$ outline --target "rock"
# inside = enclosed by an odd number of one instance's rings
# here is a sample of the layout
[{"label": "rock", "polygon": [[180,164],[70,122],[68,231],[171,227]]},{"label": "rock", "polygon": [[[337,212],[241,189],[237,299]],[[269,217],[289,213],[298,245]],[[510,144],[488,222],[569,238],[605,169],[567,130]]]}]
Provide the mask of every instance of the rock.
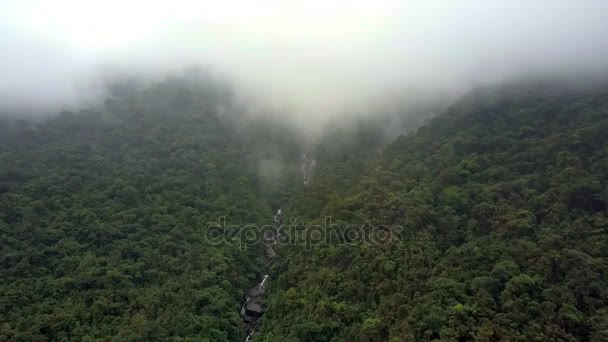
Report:
[{"label": "rock", "polygon": [[271,245],[266,244],[265,243],[263,248],[266,256],[266,257],[271,260],[275,258],[276,258],[276,254],[273,249]]},{"label": "rock", "polygon": [[262,316],[265,310],[262,305],[253,300],[248,303],[247,304],[245,308],[245,313],[249,316],[255,317],[259,317]]}]

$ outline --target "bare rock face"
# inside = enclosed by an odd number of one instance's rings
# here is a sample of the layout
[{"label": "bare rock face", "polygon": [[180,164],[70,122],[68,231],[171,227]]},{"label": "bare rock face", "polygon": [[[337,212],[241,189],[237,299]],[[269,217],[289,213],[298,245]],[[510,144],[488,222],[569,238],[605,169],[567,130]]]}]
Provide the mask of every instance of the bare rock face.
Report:
[{"label": "bare rock face", "polygon": [[254,298],[259,296],[263,293],[263,289],[262,289],[258,286],[254,286],[256,287],[251,288],[248,292],[249,297]]},{"label": "bare rock face", "polygon": [[272,260],[276,258],[276,254],[273,249],[271,245],[267,244],[264,244],[263,250],[264,248],[264,253],[267,259]]},{"label": "bare rock face", "polygon": [[[264,306],[260,303],[269,279],[269,274],[266,274],[260,283],[250,288],[247,292],[247,296],[240,313],[244,325],[244,329],[247,335],[246,341],[249,341],[257,328],[257,320],[264,314],[265,310]],[[276,243],[274,232],[270,234],[265,233],[262,237],[263,255],[267,266],[269,267],[277,256],[272,246]],[[278,227],[281,221],[282,211],[280,208],[274,218],[275,223]]]},{"label": "bare rock face", "polygon": [[245,313],[249,316],[255,317],[259,317],[262,316],[265,310],[263,306],[254,300],[251,300],[245,307]]}]

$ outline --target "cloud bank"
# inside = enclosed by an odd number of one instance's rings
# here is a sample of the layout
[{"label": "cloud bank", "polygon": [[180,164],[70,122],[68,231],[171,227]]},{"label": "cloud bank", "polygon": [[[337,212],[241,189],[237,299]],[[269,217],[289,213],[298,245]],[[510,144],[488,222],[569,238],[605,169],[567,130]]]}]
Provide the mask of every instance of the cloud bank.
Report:
[{"label": "cloud bank", "polygon": [[155,77],[193,65],[203,65],[230,78],[242,97],[289,113],[296,121],[321,123],[340,113],[366,110],[389,99],[425,96],[457,96],[474,86],[529,74],[602,73],[608,69],[608,2],[601,0],[516,0],[462,1],[444,0],[307,1],[263,0],[190,1],[186,0],[154,1],[5,0],[0,6],[0,101],[1,107],[28,108],[69,105],[96,95],[95,80],[109,70]]}]

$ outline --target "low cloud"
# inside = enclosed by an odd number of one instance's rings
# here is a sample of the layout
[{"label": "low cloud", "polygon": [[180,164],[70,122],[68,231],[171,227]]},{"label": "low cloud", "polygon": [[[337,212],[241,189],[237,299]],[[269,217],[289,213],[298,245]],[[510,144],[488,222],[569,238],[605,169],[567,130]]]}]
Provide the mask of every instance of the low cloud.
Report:
[{"label": "low cloud", "polygon": [[58,0],[54,1],[8,0],[0,4],[0,70],[3,78],[0,82],[0,106],[6,110],[54,108],[77,105],[100,96],[98,85],[108,71],[157,77],[194,65],[202,65],[232,80],[240,99],[254,108],[267,108],[299,125],[317,126],[350,113],[372,112],[379,105],[407,104],[426,99],[458,96],[474,86],[535,74],[599,74],[608,70],[608,2],[597,0],[538,0],[452,1],[448,0],[304,1],[239,0],[215,1],[90,1]]}]

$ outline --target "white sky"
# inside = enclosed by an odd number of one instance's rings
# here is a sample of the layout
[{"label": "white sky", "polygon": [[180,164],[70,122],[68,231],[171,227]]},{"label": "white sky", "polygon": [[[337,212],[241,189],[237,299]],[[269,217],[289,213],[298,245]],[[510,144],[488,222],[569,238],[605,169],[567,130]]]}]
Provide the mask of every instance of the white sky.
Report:
[{"label": "white sky", "polygon": [[2,0],[0,7],[0,101],[10,104],[54,104],[72,101],[83,94],[82,84],[108,66],[130,71],[157,74],[199,63],[213,67],[234,78],[243,92],[271,103],[288,105],[320,120],[331,113],[365,106],[385,94],[411,88],[441,92],[458,92],[480,82],[491,82],[530,72],[553,72],[569,70],[605,70],[608,65],[608,0],[401,0],[350,1],[244,0],[203,1],[187,0],[103,0]]}]

